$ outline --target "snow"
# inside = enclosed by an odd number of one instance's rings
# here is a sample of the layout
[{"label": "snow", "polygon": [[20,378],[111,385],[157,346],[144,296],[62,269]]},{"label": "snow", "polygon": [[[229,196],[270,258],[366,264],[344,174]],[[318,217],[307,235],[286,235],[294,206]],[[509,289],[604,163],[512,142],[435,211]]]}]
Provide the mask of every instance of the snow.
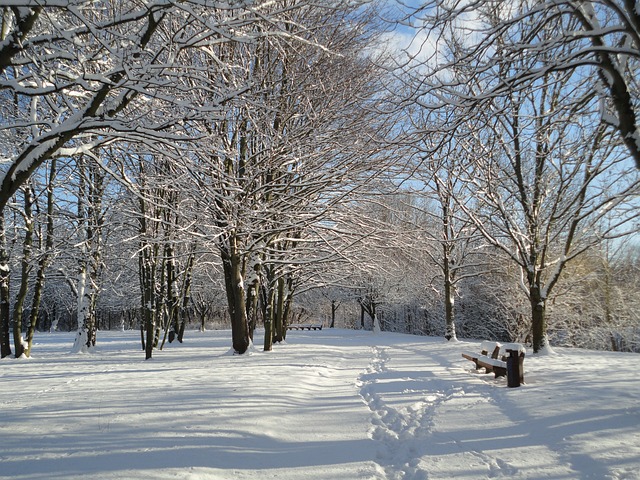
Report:
[{"label": "snow", "polygon": [[489,355],[492,354],[495,348],[500,345],[498,342],[490,341],[484,341],[480,343],[480,348],[477,353],[484,351],[488,352]]},{"label": "snow", "polygon": [[506,356],[508,353],[508,351],[517,351],[519,354],[524,353],[526,356],[526,348],[523,344],[519,343],[503,343],[505,344],[500,344],[500,348],[499,353],[500,356]]},{"label": "snow", "polygon": [[96,352],[88,355],[68,354],[75,333],[37,333],[31,360],[7,358],[0,361],[0,478],[5,479],[303,479],[485,479],[502,476],[517,479],[625,479],[640,478],[640,384],[635,377],[640,368],[640,355],[558,348],[550,355],[525,357],[525,386],[507,389],[506,380],[473,371],[473,363],[460,357],[461,351],[479,351],[480,342],[358,331],[324,329],[320,331],[294,331],[271,352],[253,351],[251,355],[229,356],[230,331],[187,332],[184,344],[170,344],[145,362],[138,331],[99,332]]},{"label": "snow", "polygon": [[632,138],[632,139],[638,147],[639,150],[640,148],[640,132],[637,127],[634,133],[633,131]]}]

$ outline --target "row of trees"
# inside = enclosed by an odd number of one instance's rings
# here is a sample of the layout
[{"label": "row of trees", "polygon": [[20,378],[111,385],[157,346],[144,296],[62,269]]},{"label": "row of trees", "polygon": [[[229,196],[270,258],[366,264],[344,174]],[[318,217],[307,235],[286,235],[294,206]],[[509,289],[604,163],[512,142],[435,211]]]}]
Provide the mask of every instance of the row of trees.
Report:
[{"label": "row of trees", "polygon": [[[333,289],[324,302],[324,317],[329,325],[333,317],[328,300],[339,306],[336,315],[339,325],[371,328],[375,313],[383,329],[408,333],[471,338],[489,338],[502,341],[532,342],[532,321],[530,301],[523,292],[522,271],[502,249],[491,245],[480,231],[468,222],[466,231],[448,259],[449,267],[444,263],[447,243],[442,240],[441,208],[421,194],[387,196],[386,205],[379,205],[376,213],[371,213],[389,224],[388,238],[392,236],[394,223],[402,234],[402,244],[397,238],[394,244],[403,247],[381,250],[367,249],[370,259],[367,276],[354,271],[351,283],[358,289]],[[638,351],[639,329],[637,286],[640,251],[636,240],[632,237],[625,240],[618,238],[607,240],[578,256],[566,266],[547,304],[548,335],[553,344],[593,348]],[[363,323],[354,307],[364,302],[365,319]],[[453,298],[447,297],[451,283],[455,286]]]},{"label": "row of trees", "polygon": [[[608,306],[595,318],[615,325],[614,293],[593,292],[594,283],[571,281],[572,265],[582,266],[591,251],[638,230],[638,172],[628,157],[634,157],[637,54],[634,10],[625,2],[472,2],[431,1],[409,11],[399,1],[386,11],[378,2],[282,0],[209,5],[198,2],[113,2],[3,7],[0,53],[0,140],[4,161],[0,183],[0,328],[2,356],[11,354],[10,329],[16,355],[29,354],[43,295],[73,296],[78,329],[75,351],[89,349],[96,341],[97,313],[101,307],[139,313],[146,359],[167,340],[181,339],[190,316],[218,308],[225,299],[236,353],[247,351],[259,322],[265,326],[264,349],[285,338],[287,322],[314,289],[324,287],[335,314],[339,302],[357,302],[362,326],[365,316],[387,328],[439,334],[442,318],[447,339],[457,338],[456,323],[463,333],[531,340],[536,352],[547,344],[549,305],[568,284],[574,297]],[[381,18],[393,18],[425,40],[421,48],[408,47],[404,56],[379,44],[389,35]],[[524,312],[513,287],[519,286],[530,306]],[[610,255],[604,265],[613,266],[623,257]],[[60,298],[47,305],[70,309]],[[563,302],[563,312],[578,310]]]},{"label": "row of trees", "polygon": [[[266,327],[265,350],[284,336],[284,324],[303,265],[327,247],[333,232],[329,216],[386,168],[381,143],[391,119],[375,114],[383,76],[372,55],[360,53],[381,33],[369,2],[339,2],[322,6],[307,1],[247,2],[226,6],[184,2],[162,2],[142,6],[135,2],[106,2],[98,6],[84,4],[3,8],[3,104],[5,164],[0,192],[0,211],[14,208],[12,201],[24,195],[25,213],[12,225],[30,231],[33,181],[48,166],[52,174],[47,188],[54,189],[56,160],[64,160],[74,187],[59,194],[58,205],[73,195],[77,206],[69,232],[77,249],[74,273],[62,271],[77,299],[78,336],[74,350],[88,349],[95,343],[95,311],[108,244],[125,237],[135,244],[146,357],[150,359],[161,326],[181,337],[191,295],[191,273],[196,261],[219,259],[227,296],[234,350],[243,354],[250,345],[259,307]],[[20,305],[27,296],[31,242],[25,236],[23,282],[15,304]],[[12,315],[15,354],[23,353],[20,315]],[[116,219],[103,201],[107,194],[122,202],[126,216]],[[2,316],[3,356],[9,353],[9,314]],[[8,251],[2,271],[7,293],[11,273]],[[121,188],[105,185],[106,177],[117,179]]]},{"label": "row of trees", "polygon": [[[640,15],[634,2],[609,0],[582,2],[567,1],[465,2],[430,0],[404,18],[421,27],[427,57],[410,56],[402,66],[399,80],[406,88],[405,102],[410,106],[414,129],[410,142],[430,172],[426,185],[436,190],[442,211],[444,257],[451,257],[451,250],[462,245],[466,253],[468,225],[479,232],[488,244],[504,253],[522,274],[521,286],[530,303],[533,350],[537,352],[547,344],[547,303],[568,265],[600,242],[638,231],[638,174],[629,157],[640,167],[637,119]],[[455,281],[455,270],[443,271],[448,283]]]}]

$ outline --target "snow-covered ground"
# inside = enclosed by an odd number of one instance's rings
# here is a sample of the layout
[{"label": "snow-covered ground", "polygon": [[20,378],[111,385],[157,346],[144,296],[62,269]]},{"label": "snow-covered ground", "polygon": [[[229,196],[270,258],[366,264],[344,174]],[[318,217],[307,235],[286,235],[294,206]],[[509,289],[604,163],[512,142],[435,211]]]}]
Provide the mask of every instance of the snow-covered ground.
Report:
[{"label": "snow-covered ground", "polygon": [[74,334],[38,334],[31,359],[3,359],[0,363],[0,478],[5,479],[375,479],[482,479],[500,477],[523,479],[639,479],[640,475],[640,355],[557,349],[554,354],[525,358],[525,386],[507,389],[506,381],[471,371],[473,364],[460,356],[462,350],[478,350],[480,342],[445,343],[444,339],[326,329],[313,332],[289,332],[288,342],[269,353],[258,351],[242,357],[229,355],[230,332],[188,333],[184,345],[171,345],[144,362],[137,332],[99,332],[99,351],[90,355],[69,354]]}]

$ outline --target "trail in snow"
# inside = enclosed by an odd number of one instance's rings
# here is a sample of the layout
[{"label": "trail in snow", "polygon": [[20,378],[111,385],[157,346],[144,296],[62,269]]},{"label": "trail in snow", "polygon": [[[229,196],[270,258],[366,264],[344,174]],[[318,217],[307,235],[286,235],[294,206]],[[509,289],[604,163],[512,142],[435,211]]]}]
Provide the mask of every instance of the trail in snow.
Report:
[{"label": "trail in snow", "polygon": [[634,380],[640,368],[640,355],[563,349],[550,356],[528,355],[525,361],[525,384],[519,388],[506,388],[506,381],[472,371],[472,363],[461,358],[460,351],[478,349],[479,342],[447,342],[442,339],[384,333],[326,330],[314,332],[294,332],[273,351],[238,357],[227,355],[230,332],[191,333],[185,344],[170,346],[145,362],[137,332],[101,332],[100,348],[93,355],[68,355],[72,334],[39,334],[33,359],[1,359],[0,382],[6,393],[0,399],[0,480],[84,479],[117,480],[212,480],[277,478],[281,480],[488,480],[493,478],[574,480],[578,479],[639,480],[640,467],[640,383]]},{"label": "trail in snow", "polygon": [[388,371],[387,364],[390,359],[386,352],[386,348],[372,347],[373,359],[370,366],[359,378],[358,383],[360,394],[372,412],[372,426],[370,437],[380,443],[376,457],[378,462],[384,470],[385,478],[396,480],[413,479],[428,479],[426,472],[420,470],[416,456],[420,443],[424,442],[429,433],[429,428],[431,423],[428,409],[429,401],[436,401],[438,396],[432,395],[405,408],[395,408],[384,401],[382,395],[386,385],[392,381]]},{"label": "trail in snow", "polygon": [[[464,416],[474,415],[472,409],[482,406],[479,411],[496,408],[490,401],[472,392],[473,386],[467,389],[446,380],[448,369],[441,364],[425,364],[416,369],[416,353],[400,346],[374,347],[372,349],[372,359],[370,365],[360,376],[357,383],[361,396],[371,411],[371,421],[370,438],[379,444],[376,460],[379,464],[382,478],[389,480],[427,480],[431,478],[446,478],[446,465],[443,469],[435,468],[443,455],[455,456],[459,462],[470,465],[470,476],[480,474],[489,478],[512,476],[518,474],[518,469],[502,458],[482,449],[466,449],[463,438],[440,431],[437,420],[443,411],[456,411]],[[394,362],[404,356],[409,359],[409,363]],[[459,377],[459,368],[451,372]]]}]

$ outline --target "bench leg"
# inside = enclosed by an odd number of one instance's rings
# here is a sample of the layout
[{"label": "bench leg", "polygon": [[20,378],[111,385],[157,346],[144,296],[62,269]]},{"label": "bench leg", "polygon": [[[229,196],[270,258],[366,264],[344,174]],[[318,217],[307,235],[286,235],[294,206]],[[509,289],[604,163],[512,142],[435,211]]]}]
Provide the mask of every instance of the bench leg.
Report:
[{"label": "bench leg", "polygon": [[495,377],[496,378],[500,377],[507,376],[507,369],[503,367],[494,367],[493,370]]}]

